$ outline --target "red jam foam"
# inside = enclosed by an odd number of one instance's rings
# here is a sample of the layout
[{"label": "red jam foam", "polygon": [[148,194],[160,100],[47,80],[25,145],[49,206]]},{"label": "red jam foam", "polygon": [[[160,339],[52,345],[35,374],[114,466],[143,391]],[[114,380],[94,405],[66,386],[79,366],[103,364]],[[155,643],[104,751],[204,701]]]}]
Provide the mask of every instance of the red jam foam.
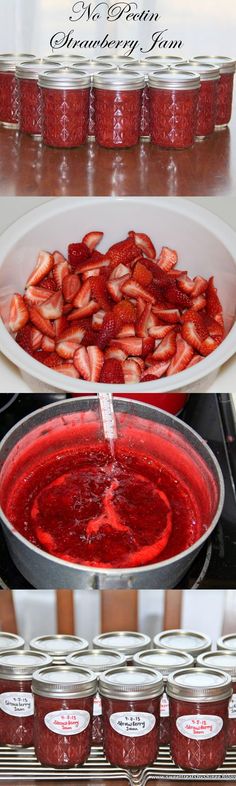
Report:
[{"label": "red jam foam", "polygon": [[66,148],[75,147],[85,143],[87,135],[88,129],[89,95],[89,89],[58,89],[42,88],[43,114],[43,142],[49,146]]},{"label": "red jam foam", "polygon": [[[34,738],[35,752],[37,757],[42,764],[58,768],[63,767],[71,767],[85,762],[89,755],[91,747],[92,735],[92,725],[91,720],[93,709],[93,697],[67,699],[63,698],[46,698],[35,694]],[[78,727],[78,716],[80,716],[81,731],[75,731]]]},{"label": "red jam foam", "polygon": [[196,115],[198,96],[198,90],[194,89],[181,90],[157,88],[150,87],[150,110],[151,136],[152,142],[166,148],[186,148],[192,146],[194,142],[196,127]]},{"label": "red jam foam", "polygon": [[216,769],[223,764],[226,753],[226,739],[228,708],[228,699],[217,701],[208,702],[186,701],[170,698],[170,739],[171,753],[175,763],[183,769],[201,771],[211,771]]},{"label": "red jam foam", "polygon": [[12,526],[32,543],[56,557],[77,563],[99,567],[135,567],[169,558],[186,549],[197,541],[210,525],[217,503],[217,490],[214,480],[205,463],[178,433],[149,421],[124,414],[117,414],[119,438],[116,442],[116,459],[113,465],[108,445],[102,438],[99,417],[92,412],[65,415],[37,428],[22,440],[11,453],[2,471],[2,507]]},{"label": "red jam foam", "polygon": [[139,140],[140,130],[140,120],[141,102],[142,90],[115,90],[95,89],[95,134],[96,140],[99,144],[108,148],[119,147],[129,147],[137,144]]}]

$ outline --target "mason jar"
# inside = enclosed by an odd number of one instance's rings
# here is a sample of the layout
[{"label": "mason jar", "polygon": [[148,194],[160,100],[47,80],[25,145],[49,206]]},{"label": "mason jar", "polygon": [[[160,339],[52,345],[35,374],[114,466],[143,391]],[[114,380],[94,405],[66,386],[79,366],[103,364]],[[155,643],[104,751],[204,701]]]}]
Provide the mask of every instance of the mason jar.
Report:
[{"label": "mason jar", "polygon": [[[197,63],[193,61],[189,61],[189,64],[185,67],[189,70],[197,71],[200,77],[200,88],[198,96],[196,126],[196,136],[198,139],[202,139],[214,132],[216,120],[217,98],[217,87],[220,76],[220,71],[218,67],[208,63]],[[180,67],[176,66],[179,73]]]},{"label": "mason jar", "polygon": [[60,69],[60,63],[53,62],[50,66],[45,64],[43,59],[36,59],[32,61],[23,62],[16,66],[16,77],[18,81],[19,97],[19,125],[20,131],[29,134],[35,138],[41,138],[42,134],[42,98],[41,89],[38,83],[38,76],[51,68],[55,69],[58,65]]},{"label": "mason jar", "polygon": [[174,650],[183,651],[191,655],[196,660],[197,656],[211,649],[211,639],[206,635],[200,632],[183,629],[172,629],[163,631],[155,635],[153,642],[155,648],[162,648],[170,650]]},{"label": "mason jar", "polygon": [[236,67],[236,61],[229,57],[225,56],[220,56],[205,55],[194,57],[194,62],[207,62],[220,68],[220,77],[217,85],[216,108],[216,113],[215,128],[219,130],[226,127],[230,121],[232,112],[233,90],[235,69]]},{"label": "mason jar", "polygon": [[142,91],[145,85],[145,79],[141,74],[125,71],[118,71],[110,73],[100,73],[95,75],[94,79],[95,101],[95,137],[97,142],[102,146],[109,148],[121,148],[134,146],[138,143],[140,136],[140,127],[141,109]]},{"label": "mason jar", "polygon": [[[141,139],[150,140],[150,100],[148,80],[148,75],[153,72],[154,68],[150,63],[144,61],[138,64],[134,63],[134,65],[130,64],[126,64],[120,67],[122,71],[130,70],[131,71],[135,70],[144,76],[145,81],[145,85],[142,91],[141,107],[140,122],[140,133]],[[163,71],[164,67],[161,63],[160,65],[155,66],[155,71]]]},{"label": "mason jar", "polygon": [[86,142],[88,131],[88,121],[90,80],[89,76],[82,72],[76,72],[72,68],[48,71],[39,76],[39,85],[42,90],[42,134],[44,143],[50,146],[66,148],[78,147]]},{"label": "mason jar", "polygon": [[11,128],[19,128],[19,102],[18,83],[16,77],[16,66],[22,61],[35,59],[33,55],[22,53],[18,54],[10,53],[0,55],[0,122],[4,127]]},{"label": "mason jar", "polygon": [[233,693],[229,703],[228,714],[227,746],[231,747],[236,745],[236,650],[235,652],[228,650],[217,650],[202,654],[197,659],[197,664],[201,667],[214,668],[212,669],[218,668],[231,676],[233,689]]},{"label": "mason jar", "polygon": [[[89,108],[88,139],[95,139],[95,105],[94,82],[94,75],[103,72],[108,72],[116,70],[116,66],[111,64],[100,64],[98,68],[96,60],[92,61],[87,61],[83,66],[83,70],[86,74],[90,76],[90,85]],[[71,65],[72,68],[76,67],[76,62]]]},{"label": "mason jar", "polygon": [[151,139],[153,143],[165,148],[184,149],[192,146],[194,142],[196,131],[196,121],[198,97],[200,86],[200,77],[196,74],[187,71],[174,71],[170,70],[151,74],[149,77],[150,99]]},{"label": "mason jar", "polygon": [[33,726],[34,704],[31,690],[32,676],[34,671],[42,666],[46,666],[51,663],[51,659],[46,655],[22,649],[9,650],[11,649],[0,652],[0,745],[27,747],[33,745]]},{"label": "mason jar", "polygon": [[66,634],[55,634],[51,635],[45,635],[34,638],[31,640],[29,646],[33,651],[45,653],[51,657],[53,664],[62,664],[66,662],[66,657],[73,653],[79,651],[83,652],[88,649],[89,645],[87,640],[78,636]]},{"label": "mason jar", "polygon": [[145,649],[145,650],[150,648],[151,640],[149,636],[140,632],[128,631],[113,631],[97,635],[93,640],[93,644],[94,648],[98,648],[104,650],[113,649],[124,655],[126,658],[128,663],[131,665],[133,661],[133,656],[138,652]]}]

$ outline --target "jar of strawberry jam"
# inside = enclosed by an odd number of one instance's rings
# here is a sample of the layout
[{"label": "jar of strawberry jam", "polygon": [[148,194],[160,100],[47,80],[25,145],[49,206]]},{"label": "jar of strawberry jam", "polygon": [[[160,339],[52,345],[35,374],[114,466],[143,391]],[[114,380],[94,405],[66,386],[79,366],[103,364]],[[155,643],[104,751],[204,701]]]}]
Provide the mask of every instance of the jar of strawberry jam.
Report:
[{"label": "jar of strawberry jam", "polygon": [[31,135],[35,138],[41,138],[42,132],[42,100],[41,89],[38,84],[38,78],[40,74],[51,68],[60,67],[60,63],[53,62],[51,65],[45,65],[44,60],[36,59],[32,61],[21,62],[16,68],[16,78],[18,79],[19,97],[19,125],[20,131]]},{"label": "jar of strawberry jam", "polygon": [[198,56],[194,58],[194,62],[208,62],[220,68],[220,77],[217,85],[216,108],[216,113],[215,128],[219,130],[226,127],[230,121],[232,112],[233,88],[235,68],[236,68],[236,61],[226,56]]},{"label": "jar of strawberry jam", "polygon": [[191,147],[193,145],[196,131],[196,117],[198,97],[200,86],[200,77],[188,71],[170,71],[149,74],[151,139],[153,143],[157,144],[161,147],[179,149]]},{"label": "jar of strawberry jam", "polygon": [[160,700],[163,690],[163,682],[161,674],[153,670],[139,666],[139,667],[116,668],[108,671],[99,678],[99,691],[102,697],[102,708],[104,728],[104,752],[111,764],[126,768],[144,767],[153,763],[157,756],[159,747],[160,707]]},{"label": "jar of strawberry jam", "polygon": [[150,648],[151,640],[149,636],[140,632],[126,631],[113,631],[98,635],[93,640],[93,644],[94,648],[98,648],[104,650],[113,649],[119,652],[125,656],[129,664],[132,664],[134,655],[141,650],[145,650]]},{"label": "jar of strawberry jam", "polygon": [[170,750],[175,764],[186,770],[190,770],[209,772],[216,770],[224,762],[227,746],[228,703],[232,693],[231,677],[220,670],[194,668],[172,673],[168,678],[167,685],[167,692],[170,704]]},{"label": "jar of strawberry jam", "polygon": [[139,666],[145,666],[157,670],[162,674],[163,679],[164,691],[160,701],[160,745],[168,745],[170,742],[170,727],[169,706],[169,702],[166,690],[167,678],[170,673],[184,667],[192,667],[194,663],[193,657],[186,653],[172,650],[156,649],[151,649],[146,651],[137,653],[133,659],[134,665]]},{"label": "jar of strawberry jam", "polygon": [[73,653],[79,651],[83,652],[88,649],[89,645],[87,640],[78,636],[63,634],[56,634],[52,635],[46,635],[35,638],[31,640],[29,646],[33,651],[45,653],[51,657],[53,664],[62,664],[66,662],[66,657]]},{"label": "jar of strawberry jam", "polygon": [[[101,673],[117,666],[122,666],[126,664],[126,657],[120,653],[113,650],[103,650],[96,649],[92,650],[88,650],[85,652],[77,652],[70,655],[66,658],[67,664],[86,667],[98,677]],[[103,742],[103,723],[101,698],[99,693],[97,690],[93,705],[93,716],[92,741],[93,745],[100,746]]]},{"label": "jar of strawberry jam", "polygon": [[[139,64],[137,68],[137,63],[131,64],[126,64],[120,67],[123,72],[128,70],[132,71],[135,70],[142,74],[145,80],[145,84],[144,88],[142,92],[141,107],[140,124],[140,133],[141,139],[150,141],[150,101],[148,81],[148,75],[153,72],[154,68],[152,64],[146,63],[144,62]],[[160,65],[155,66],[155,71],[163,71],[164,67],[161,63]]]},{"label": "jar of strawberry jam", "polygon": [[218,650],[203,654],[197,658],[197,663],[200,667],[213,668],[213,669],[217,668],[231,675],[233,689],[233,693],[229,703],[228,714],[227,746],[231,747],[236,745],[236,651],[224,650]]},{"label": "jar of strawberry jam", "polygon": [[182,629],[172,629],[170,630],[162,631],[154,637],[153,642],[155,648],[162,648],[170,650],[174,650],[183,651],[191,655],[196,660],[197,656],[211,649],[211,639],[204,634],[194,631]]},{"label": "jar of strawberry jam", "polygon": [[108,148],[117,148],[130,147],[137,144],[140,136],[140,124],[142,91],[145,85],[144,77],[140,74],[132,72],[117,71],[111,74],[104,73],[95,75],[94,79],[95,101],[95,137],[97,142],[101,145]]},{"label": "jar of strawberry jam", "polygon": [[1,630],[0,635],[0,653],[2,649],[3,650],[7,650],[18,649],[24,648],[25,643],[23,638],[17,635],[7,632],[2,632]]},{"label": "jar of strawberry jam", "polygon": [[[103,64],[97,65],[96,60],[92,61],[86,61],[85,66],[83,63],[83,70],[86,74],[90,76],[90,85],[89,108],[89,115],[88,134],[88,138],[94,140],[95,138],[95,101],[94,86],[93,86],[95,74],[99,74],[101,72],[108,72],[116,70],[116,66],[111,64]],[[76,67],[76,63],[72,63],[72,68]]]},{"label": "jar of strawberry jam", "polygon": [[[216,117],[217,86],[220,75],[220,71],[218,67],[208,63],[197,63],[191,60],[186,67],[190,70],[197,71],[200,77],[200,88],[198,96],[196,126],[196,138],[200,140],[214,132]],[[180,67],[176,66],[179,73]]]},{"label": "jar of strawberry jam", "polygon": [[35,752],[38,759],[42,764],[58,768],[72,767],[78,764],[83,764],[89,756],[92,739],[92,724],[93,702],[97,687],[97,680],[95,675],[89,670],[73,666],[54,666],[41,669],[34,673],[32,684],[35,705],[34,714],[34,736]]},{"label": "jar of strawberry jam", "polygon": [[85,143],[87,137],[88,127],[89,98],[90,80],[89,76],[82,72],[77,72],[73,69],[69,69],[64,68],[60,70],[53,70],[40,75],[39,78],[39,85],[42,90],[42,133],[44,143],[50,146],[66,148],[77,147]]},{"label": "jar of strawberry jam", "polygon": [[0,745],[27,747],[33,745],[33,723],[34,705],[31,690],[32,675],[35,670],[50,663],[51,659],[45,655],[22,649],[15,650],[5,650],[0,653]]},{"label": "jar of strawberry jam", "polygon": [[30,55],[21,53],[23,54],[11,54],[1,55],[0,60],[0,122],[4,127],[13,128],[19,128],[19,106],[18,83],[16,77],[16,65],[22,61],[34,59],[34,55]]}]

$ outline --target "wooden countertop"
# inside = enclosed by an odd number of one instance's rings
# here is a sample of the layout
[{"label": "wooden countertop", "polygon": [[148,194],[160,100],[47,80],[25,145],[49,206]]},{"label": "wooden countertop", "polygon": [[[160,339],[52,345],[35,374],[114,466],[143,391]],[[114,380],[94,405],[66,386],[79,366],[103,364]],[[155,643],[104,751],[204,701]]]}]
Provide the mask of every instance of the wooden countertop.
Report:
[{"label": "wooden countertop", "polygon": [[77,149],[53,149],[43,145],[29,136],[21,134],[11,129],[0,128],[0,195],[7,196],[157,196],[215,196],[232,195],[236,193],[236,111],[234,110],[230,126],[195,144],[191,149],[180,151],[163,150],[148,142],[141,142],[136,147],[122,150],[108,150],[98,146],[95,142],[89,142]]}]

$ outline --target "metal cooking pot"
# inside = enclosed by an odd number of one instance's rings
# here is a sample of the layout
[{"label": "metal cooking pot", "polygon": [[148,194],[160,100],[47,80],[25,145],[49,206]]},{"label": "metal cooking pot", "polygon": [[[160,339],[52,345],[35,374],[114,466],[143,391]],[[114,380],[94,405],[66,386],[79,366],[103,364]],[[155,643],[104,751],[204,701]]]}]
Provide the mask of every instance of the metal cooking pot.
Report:
[{"label": "metal cooking pot", "polygon": [[[29,582],[36,588],[57,588],[62,587],[88,589],[123,588],[174,588],[188,569],[205,541],[213,531],[221,514],[224,497],[224,484],[221,470],[215,457],[205,442],[188,426],[173,416],[150,405],[135,401],[113,397],[114,405],[118,420],[118,430],[122,434],[132,427],[132,447],[141,447],[145,455],[147,451],[160,458],[168,453],[168,466],[181,472],[185,482],[191,482],[193,491],[202,502],[205,517],[204,522],[206,526],[204,533],[194,545],[170,559],[146,566],[122,569],[95,568],[67,562],[52,556],[35,546],[14,529],[1,508],[0,515],[4,534],[10,554],[17,567]],[[74,438],[77,430],[81,441],[81,426],[89,422],[94,430],[95,439],[101,437],[101,429],[97,396],[88,396],[78,399],[71,399],[44,407],[26,417],[10,430],[1,443],[0,452],[0,484],[3,494],[11,493],[11,486],[6,485],[10,469],[14,469],[14,474],[22,470],[22,452],[26,461],[42,459],[43,451],[55,450]]]}]

